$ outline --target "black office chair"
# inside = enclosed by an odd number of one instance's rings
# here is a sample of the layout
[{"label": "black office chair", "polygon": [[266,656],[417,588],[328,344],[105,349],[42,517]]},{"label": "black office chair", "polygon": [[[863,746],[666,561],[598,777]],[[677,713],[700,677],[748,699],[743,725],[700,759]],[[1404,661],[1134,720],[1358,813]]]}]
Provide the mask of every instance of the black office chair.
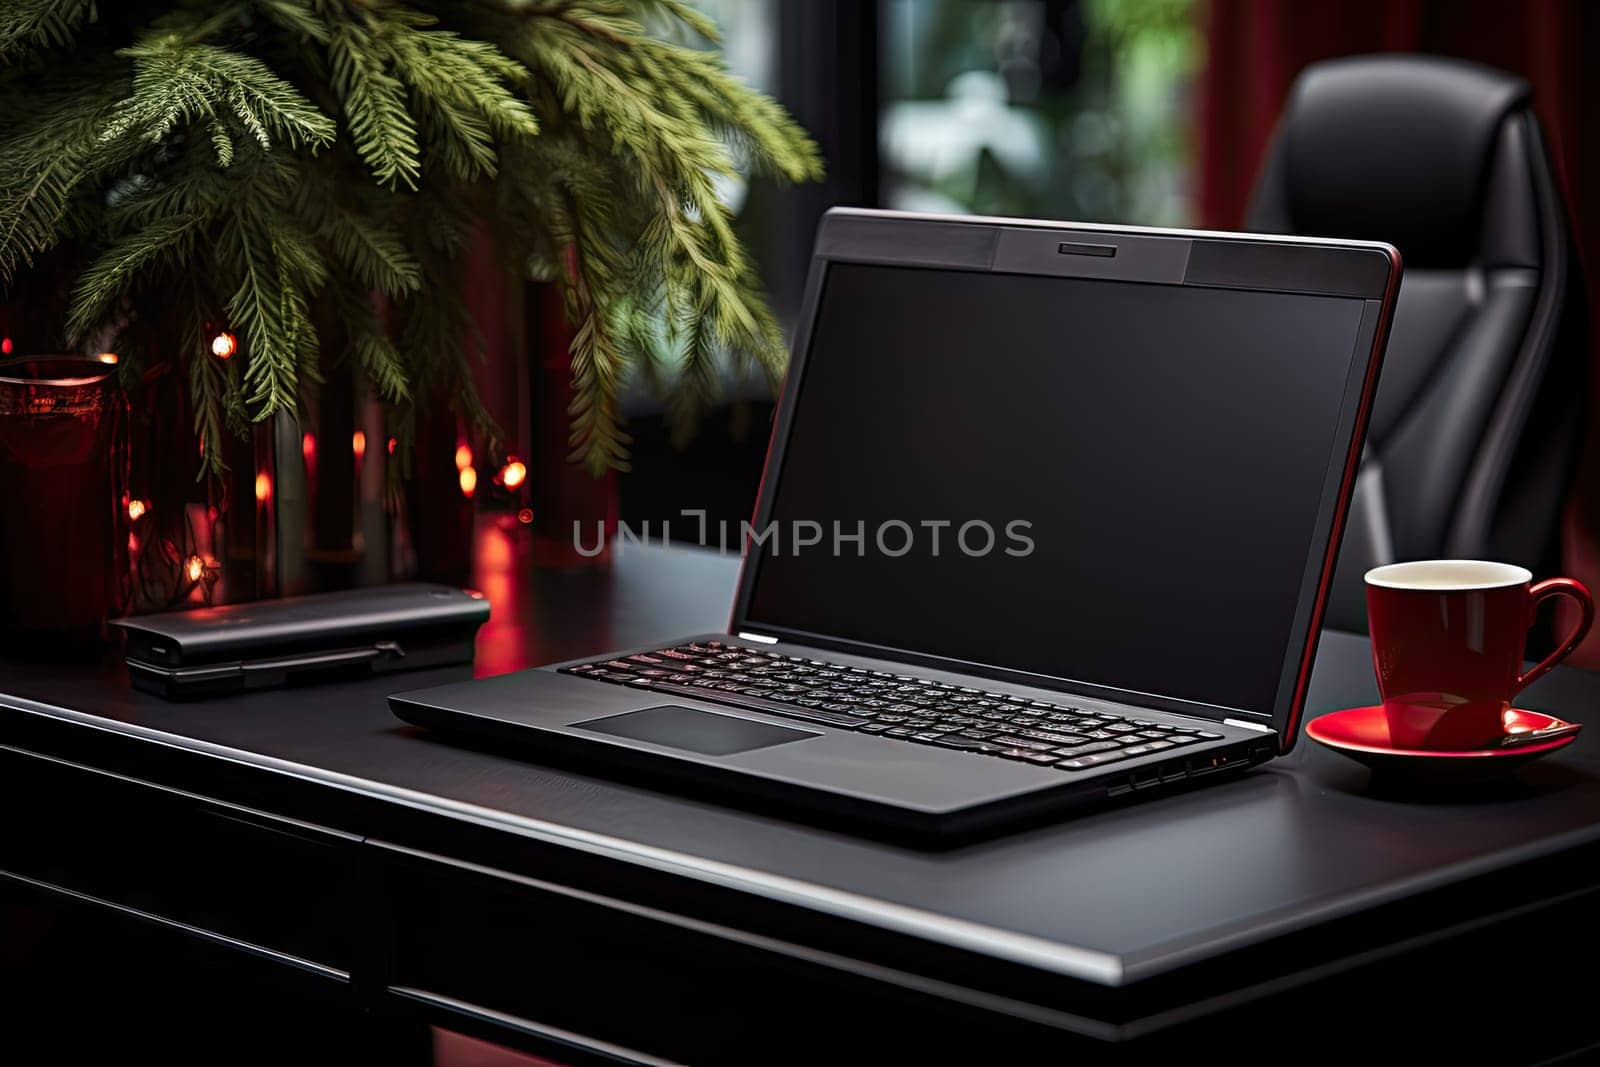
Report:
[{"label": "black office chair", "polygon": [[1309,66],[1296,82],[1269,149],[1246,222],[1252,231],[1387,240],[1403,253],[1404,275],[1355,496],[1336,572],[1327,624],[1361,632],[1367,628],[1362,576],[1371,565],[1416,558],[1492,558],[1551,573],[1559,566],[1559,518],[1579,446],[1585,375],[1583,292],[1559,194],[1524,81],[1485,67],[1433,57],[1394,55],[1342,59]]}]

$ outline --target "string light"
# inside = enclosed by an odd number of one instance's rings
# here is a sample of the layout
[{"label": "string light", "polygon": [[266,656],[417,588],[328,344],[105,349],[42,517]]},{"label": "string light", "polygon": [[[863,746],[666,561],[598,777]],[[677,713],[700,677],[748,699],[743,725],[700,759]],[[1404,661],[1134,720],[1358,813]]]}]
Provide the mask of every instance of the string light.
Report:
[{"label": "string light", "polygon": [[387,443],[387,450],[388,454],[393,455],[397,446],[397,439],[394,437],[389,437]]},{"label": "string light", "polygon": [[366,445],[366,436],[362,430],[356,430],[352,435],[352,450],[356,459],[358,460],[363,459]]},{"label": "string light", "polygon": [[520,523],[524,525],[530,525],[533,521],[534,515],[532,509],[524,507],[517,512],[517,518]]},{"label": "string light", "polygon": [[119,358],[117,354],[113,352],[103,352],[96,357],[102,363],[114,365],[118,363]]},{"label": "string light", "polygon": [[127,502],[127,514],[130,521],[137,521],[143,517],[148,511],[148,506],[145,501],[138,499],[132,499]]},{"label": "string light", "polygon": [[205,562],[197,555],[190,555],[185,564],[185,572],[190,582],[198,582],[205,575]]},{"label": "string light", "polygon": [[470,446],[465,443],[459,443],[455,451],[455,463],[457,471],[462,471],[471,466],[473,462],[473,454]]},{"label": "string light", "polygon": [[465,466],[459,472],[459,486],[464,497],[471,498],[474,494],[477,483],[477,472],[472,466]]},{"label": "string light", "polygon": [[264,502],[270,498],[272,491],[272,481],[270,475],[263,470],[256,475],[254,486],[255,497],[258,502]]},{"label": "string light", "polygon": [[10,355],[13,351],[14,346],[11,338],[8,336],[0,339],[0,354],[6,355]]},{"label": "string light", "polygon": [[308,432],[302,435],[302,454],[305,462],[310,463],[314,461],[316,454],[316,440],[314,435]]},{"label": "string light", "polygon": [[211,340],[211,350],[214,356],[223,360],[230,358],[237,351],[237,342],[235,336],[229,332],[220,332]]},{"label": "string light", "polygon": [[516,489],[525,481],[527,470],[525,465],[514,457],[508,457],[508,461],[501,470],[501,480],[504,486],[509,489]]}]

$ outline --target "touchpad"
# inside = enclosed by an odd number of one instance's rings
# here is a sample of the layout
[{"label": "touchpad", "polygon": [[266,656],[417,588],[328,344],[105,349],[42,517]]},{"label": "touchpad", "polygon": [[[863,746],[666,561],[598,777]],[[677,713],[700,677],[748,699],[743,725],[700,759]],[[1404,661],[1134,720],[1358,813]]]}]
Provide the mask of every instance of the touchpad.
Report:
[{"label": "touchpad", "polygon": [[766,723],[672,705],[665,705],[573,724],[576,728],[598,733],[624,737],[708,755],[728,755],[820,736],[815,732],[778,726]]}]

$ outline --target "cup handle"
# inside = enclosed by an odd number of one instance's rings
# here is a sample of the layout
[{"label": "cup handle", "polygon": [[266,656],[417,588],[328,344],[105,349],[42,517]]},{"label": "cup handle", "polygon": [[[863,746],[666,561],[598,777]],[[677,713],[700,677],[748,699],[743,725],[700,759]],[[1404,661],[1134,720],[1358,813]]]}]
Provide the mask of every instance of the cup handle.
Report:
[{"label": "cup handle", "polygon": [[1581,618],[1578,624],[1556,649],[1527,672],[1518,676],[1513,691],[1518,692],[1545,674],[1571,653],[1587,634],[1594,620],[1595,608],[1590,592],[1582,583],[1570,578],[1558,577],[1539,582],[1530,588],[1530,620],[1542,601],[1553,596],[1566,596],[1577,604],[1581,612]]}]

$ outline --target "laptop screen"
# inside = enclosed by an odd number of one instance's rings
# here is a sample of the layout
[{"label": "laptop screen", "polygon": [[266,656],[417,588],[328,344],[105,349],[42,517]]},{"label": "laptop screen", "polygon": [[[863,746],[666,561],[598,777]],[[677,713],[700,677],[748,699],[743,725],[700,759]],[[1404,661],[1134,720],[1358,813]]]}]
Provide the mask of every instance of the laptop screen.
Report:
[{"label": "laptop screen", "polygon": [[1273,711],[1333,451],[1363,306],[1356,298],[835,262],[828,268],[790,423],[768,520],[754,530],[748,624],[1268,714]]}]

